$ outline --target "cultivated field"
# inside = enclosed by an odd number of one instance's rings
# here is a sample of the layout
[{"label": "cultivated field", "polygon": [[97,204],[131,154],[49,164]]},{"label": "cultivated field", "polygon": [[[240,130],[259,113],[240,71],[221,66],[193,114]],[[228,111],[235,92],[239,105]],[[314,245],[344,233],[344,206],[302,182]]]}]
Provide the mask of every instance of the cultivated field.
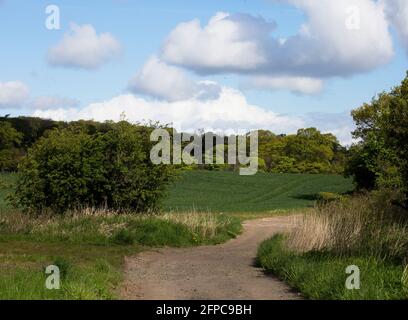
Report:
[{"label": "cultivated field", "polygon": [[347,193],[353,189],[352,181],[336,175],[284,174],[277,174],[259,173],[254,176],[242,176],[233,172],[201,171],[184,172],[181,177],[169,190],[169,194],[164,204],[166,210],[183,211],[188,211],[193,208],[198,211],[223,212],[227,213],[258,212],[266,212],[275,210],[303,208],[313,206],[315,200],[320,192]]}]

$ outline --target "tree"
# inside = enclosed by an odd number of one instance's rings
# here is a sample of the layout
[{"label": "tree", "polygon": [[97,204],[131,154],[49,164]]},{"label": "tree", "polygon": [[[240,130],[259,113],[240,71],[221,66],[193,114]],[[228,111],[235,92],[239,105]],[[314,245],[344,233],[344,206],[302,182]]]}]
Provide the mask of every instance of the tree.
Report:
[{"label": "tree", "polygon": [[157,211],[166,186],[172,179],[174,175],[172,167],[167,165],[154,165],[150,160],[150,151],[154,144],[150,140],[150,134],[153,128],[135,125],[123,121],[119,123],[108,122],[94,126],[89,123],[74,123],[67,128],[61,128],[50,131],[35,144],[29,151],[27,156],[20,164],[16,190],[13,198],[15,206],[21,207],[29,211],[40,213],[47,211],[55,213],[64,213],[69,210],[84,207],[104,207],[119,211],[142,212]]},{"label": "tree", "polygon": [[18,150],[22,138],[22,134],[16,131],[11,124],[5,121],[0,121],[0,171],[8,170],[12,170],[16,168],[17,164]]},{"label": "tree", "polygon": [[358,187],[371,189],[376,188],[384,188],[402,192],[406,199],[408,195],[408,72],[407,77],[402,81],[401,85],[394,88],[389,93],[383,92],[373,99],[370,104],[365,104],[351,113],[357,126],[354,137],[360,141],[352,150],[352,155],[347,166],[347,172],[354,177]]}]

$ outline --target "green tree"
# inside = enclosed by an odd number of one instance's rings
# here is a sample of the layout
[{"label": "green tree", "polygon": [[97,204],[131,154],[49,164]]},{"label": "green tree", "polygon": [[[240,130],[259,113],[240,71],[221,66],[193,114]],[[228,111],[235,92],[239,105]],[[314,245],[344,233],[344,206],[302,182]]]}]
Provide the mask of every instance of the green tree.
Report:
[{"label": "green tree", "polygon": [[0,121],[0,171],[8,170],[12,170],[16,168],[17,164],[17,159],[19,155],[18,148],[21,142],[22,134],[18,132],[13,127],[9,122],[4,121]]},{"label": "green tree", "polygon": [[13,200],[15,205],[38,213],[50,210],[55,213],[63,213],[68,210],[83,207],[104,207],[121,211],[144,212],[157,211],[166,186],[174,176],[173,167],[165,165],[154,165],[150,160],[150,151],[154,144],[150,140],[150,134],[153,128],[135,125],[123,121],[119,123],[108,122],[102,125],[93,126],[88,123],[74,123],[67,128],[61,128],[50,131],[43,137],[29,150],[28,155],[19,166],[19,176],[15,193]]},{"label": "green tree", "polygon": [[365,104],[351,113],[357,126],[354,137],[360,141],[351,151],[351,155],[350,160],[347,166],[347,173],[354,176],[358,187],[371,189],[376,188],[384,188],[402,192],[407,199],[408,193],[408,76],[402,81],[401,85],[394,88],[388,93],[382,93],[372,100],[370,104]]}]

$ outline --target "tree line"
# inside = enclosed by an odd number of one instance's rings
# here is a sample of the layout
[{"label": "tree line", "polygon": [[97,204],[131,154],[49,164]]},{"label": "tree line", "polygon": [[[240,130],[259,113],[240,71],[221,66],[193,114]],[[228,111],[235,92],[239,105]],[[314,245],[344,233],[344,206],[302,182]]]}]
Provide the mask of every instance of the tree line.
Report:
[{"label": "tree line", "polygon": [[[314,174],[325,173],[341,174],[344,169],[347,156],[347,149],[340,144],[335,136],[331,134],[323,134],[315,128],[299,129],[297,134],[289,135],[276,134],[270,131],[259,130],[259,139],[258,162],[260,171],[279,173],[310,173]],[[87,130],[95,132],[108,124],[91,121],[79,121],[67,123],[32,117],[23,117],[11,118],[6,116],[0,118],[0,171],[16,171],[19,164],[32,146],[43,136],[54,129],[73,127],[83,127]],[[199,135],[203,142],[203,157],[208,156],[209,149],[205,139],[213,139],[213,147],[222,142],[224,151],[228,155],[228,137],[221,137],[211,132],[201,132]],[[200,161],[205,164],[189,166],[193,169],[218,170],[236,170],[238,165],[216,165],[214,159],[214,164],[210,164],[206,161]],[[183,142],[184,146],[190,142]]]}]

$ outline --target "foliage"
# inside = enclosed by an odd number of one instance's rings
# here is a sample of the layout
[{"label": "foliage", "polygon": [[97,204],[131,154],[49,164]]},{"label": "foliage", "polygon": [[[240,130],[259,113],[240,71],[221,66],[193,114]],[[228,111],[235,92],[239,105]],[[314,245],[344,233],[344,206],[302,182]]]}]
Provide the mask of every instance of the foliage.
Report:
[{"label": "foliage", "polygon": [[277,136],[268,131],[261,131],[259,134],[259,155],[264,160],[267,170],[276,173],[310,173],[314,174],[323,173],[342,173],[346,154],[345,148],[340,145],[335,136],[331,134],[323,134],[315,128],[308,128],[306,129],[299,129],[296,135],[281,136]]},{"label": "foliage", "polygon": [[130,210],[136,212],[145,212],[157,210],[160,200],[163,195],[166,185],[170,182],[174,174],[172,166],[158,165],[152,164],[149,158],[151,148],[150,135],[152,128],[130,124],[124,121],[117,123],[110,122],[93,126],[88,123],[74,123],[66,128],[60,128],[50,131],[35,144],[29,151],[27,157],[20,163],[17,185],[13,200],[15,205],[39,213],[44,213],[47,209],[59,214],[78,207],[104,207],[117,210]]},{"label": "foliage", "polygon": [[366,104],[352,112],[353,117],[357,125],[357,129],[354,133],[355,138],[360,141],[357,145],[352,148],[350,160],[347,165],[347,173],[355,178],[356,183],[359,188],[371,189],[378,188],[395,190],[396,194],[401,193],[407,197],[408,195],[408,74],[401,84],[393,89],[388,93],[382,93],[372,100],[370,104]]},{"label": "foliage", "polygon": [[17,131],[10,123],[4,121],[0,121],[0,171],[9,170],[9,171],[15,169],[17,163],[15,159],[19,156],[18,148],[21,142],[22,134]]},{"label": "foliage", "polygon": [[[335,137],[330,134],[323,134],[314,128],[300,129],[296,135],[278,135],[269,131],[259,130],[259,156],[260,170],[268,172],[283,173],[343,173],[346,152],[344,148],[340,145]],[[16,149],[18,156],[13,159],[12,171],[16,169],[17,165],[30,148],[43,136],[50,130],[57,128],[83,128],[90,134],[106,130],[108,124],[91,121],[79,121],[67,123],[32,117],[19,117],[15,118],[1,117],[0,120],[10,124],[21,134],[21,145]],[[213,146],[223,146],[225,158],[228,159],[228,137],[219,136],[211,132],[206,133],[202,131],[194,136],[202,141],[202,148],[203,160],[209,155],[205,141],[213,141]],[[184,169],[227,170],[239,170],[239,164],[226,165],[215,164],[215,157],[214,162],[201,165],[180,165]],[[184,147],[191,142],[185,141],[181,143]],[[176,130],[168,128],[171,132]]]}]

